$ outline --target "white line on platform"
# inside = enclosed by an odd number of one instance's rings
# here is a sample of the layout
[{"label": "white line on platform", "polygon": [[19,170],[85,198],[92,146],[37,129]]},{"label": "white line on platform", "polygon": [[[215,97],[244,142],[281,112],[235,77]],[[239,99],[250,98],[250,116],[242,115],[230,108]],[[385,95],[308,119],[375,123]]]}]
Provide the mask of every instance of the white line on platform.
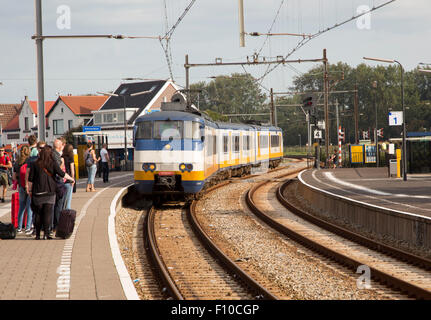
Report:
[{"label": "white line on platform", "polygon": [[381,191],[365,187],[347,182],[334,177],[332,172],[324,172],[323,174],[330,180],[338,184],[346,186],[351,188],[360,190],[366,192],[378,195],[386,196],[401,197],[405,197],[421,199],[430,199],[430,197],[429,196],[417,195],[395,194],[388,193]]},{"label": "white line on platform", "polygon": [[[426,216],[420,215],[398,210],[392,209],[385,207],[375,205],[365,202],[357,200],[344,196],[330,192],[312,185],[308,183],[302,178],[302,174],[308,170],[304,169],[298,176],[298,179],[305,185],[312,189],[349,201],[361,204],[363,205],[380,209],[393,211],[398,213],[403,214],[410,216],[417,217],[428,220],[431,220],[431,218]],[[381,201],[413,208],[422,210],[431,211],[431,210],[413,206],[401,203],[393,202],[382,198],[378,198],[373,196],[361,194],[355,192],[342,189],[324,182],[317,178],[315,174],[316,170],[313,169],[312,176],[314,179],[320,183],[328,186],[334,188],[347,192],[358,195],[363,196]]]},{"label": "white line on platform", "polygon": [[[72,235],[65,242],[61,258],[59,267],[57,269],[57,273],[60,275],[57,279],[57,291],[56,298],[69,298],[70,292],[70,285],[71,277],[70,273],[71,267],[71,259],[72,253],[75,237],[81,221],[86,214],[88,209],[91,204],[101,193],[110,188],[115,186],[126,182],[127,181],[122,181],[110,185],[102,189],[92,196],[85,204],[82,208],[79,215],[76,219],[74,229]],[[132,174],[127,175],[121,177],[123,177],[131,175]]]},{"label": "white line on platform", "polygon": [[108,232],[112,255],[125,295],[128,300],[140,300],[139,296],[134,285],[133,284],[132,280],[123,260],[117,239],[115,225],[115,218],[117,211],[117,203],[121,195],[130,185],[120,190],[115,196],[111,203],[110,210],[110,215],[108,221]]}]

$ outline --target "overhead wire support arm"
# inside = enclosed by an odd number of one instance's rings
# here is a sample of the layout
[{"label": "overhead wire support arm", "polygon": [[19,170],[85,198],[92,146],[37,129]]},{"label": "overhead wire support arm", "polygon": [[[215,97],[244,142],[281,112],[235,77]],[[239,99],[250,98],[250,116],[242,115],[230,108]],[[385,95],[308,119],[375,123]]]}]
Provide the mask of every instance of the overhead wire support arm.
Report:
[{"label": "overhead wire support arm", "polygon": [[30,38],[34,40],[55,39],[60,39],[81,38],[99,38],[118,39],[160,39],[160,36],[136,36],[114,35],[50,35],[52,36],[46,35],[34,35]]},{"label": "overhead wire support arm", "polygon": [[250,33],[246,33],[250,36],[293,36],[307,38],[311,38],[312,36],[312,34],[307,34],[289,33],[266,33],[252,32]]}]

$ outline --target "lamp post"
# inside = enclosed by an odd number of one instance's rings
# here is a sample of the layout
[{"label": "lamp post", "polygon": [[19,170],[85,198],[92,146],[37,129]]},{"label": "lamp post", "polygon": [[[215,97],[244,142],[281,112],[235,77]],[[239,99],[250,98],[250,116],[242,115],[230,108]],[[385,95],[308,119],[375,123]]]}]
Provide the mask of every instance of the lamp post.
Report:
[{"label": "lamp post", "polygon": [[130,94],[125,94],[125,90],[123,89],[119,94],[111,93],[98,92],[96,93],[115,97],[122,97],[123,102],[124,118],[124,145],[125,165],[125,170],[127,170],[127,158],[128,154],[127,149],[127,129],[126,108],[126,97],[132,97],[137,96],[151,92],[151,90],[143,91]]},{"label": "lamp post", "polygon": [[301,134],[298,134],[299,138],[299,146],[301,149]]},{"label": "lamp post", "polygon": [[403,180],[407,182],[407,165],[406,160],[407,162],[406,145],[406,118],[405,114],[404,95],[404,69],[402,65],[399,61],[392,59],[385,59],[375,58],[365,57],[362,59],[381,62],[390,63],[396,63],[400,66],[401,78],[401,101],[402,105],[403,121],[403,134],[402,138],[403,146],[402,158],[403,168]]}]

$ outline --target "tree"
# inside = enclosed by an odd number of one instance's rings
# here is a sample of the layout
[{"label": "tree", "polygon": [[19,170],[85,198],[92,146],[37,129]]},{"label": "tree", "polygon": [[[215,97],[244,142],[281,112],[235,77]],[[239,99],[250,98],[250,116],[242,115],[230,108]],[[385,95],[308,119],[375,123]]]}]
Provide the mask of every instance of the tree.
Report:
[{"label": "tree", "polygon": [[222,115],[229,114],[250,114],[259,113],[264,110],[264,103],[266,99],[266,95],[262,93],[254,78],[248,74],[241,74],[235,73],[230,76],[218,76],[207,84],[204,82],[199,82],[190,86],[191,92],[191,101],[202,110],[210,110]]}]

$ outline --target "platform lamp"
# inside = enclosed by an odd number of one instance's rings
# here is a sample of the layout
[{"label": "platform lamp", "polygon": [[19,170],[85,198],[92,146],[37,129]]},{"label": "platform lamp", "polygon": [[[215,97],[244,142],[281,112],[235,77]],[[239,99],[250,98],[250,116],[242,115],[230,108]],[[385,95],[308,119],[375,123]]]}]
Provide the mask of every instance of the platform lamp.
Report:
[{"label": "platform lamp", "polygon": [[399,61],[392,59],[383,59],[377,58],[363,57],[363,59],[368,60],[380,62],[391,63],[396,63],[400,66],[401,76],[401,101],[402,105],[403,121],[403,134],[402,138],[403,148],[402,156],[403,170],[403,180],[407,182],[407,165],[406,160],[407,156],[406,151],[406,118],[405,114],[404,95],[404,69],[402,65]]},{"label": "platform lamp", "polygon": [[119,94],[111,93],[98,92],[96,93],[115,97],[122,97],[123,102],[124,116],[124,145],[125,165],[125,170],[127,170],[127,158],[128,154],[127,149],[127,130],[126,109],[126,97],[133,97],[152,92],[149,90],[134,93],[130,94],[126,94],[127,88],[124,88]]}]

